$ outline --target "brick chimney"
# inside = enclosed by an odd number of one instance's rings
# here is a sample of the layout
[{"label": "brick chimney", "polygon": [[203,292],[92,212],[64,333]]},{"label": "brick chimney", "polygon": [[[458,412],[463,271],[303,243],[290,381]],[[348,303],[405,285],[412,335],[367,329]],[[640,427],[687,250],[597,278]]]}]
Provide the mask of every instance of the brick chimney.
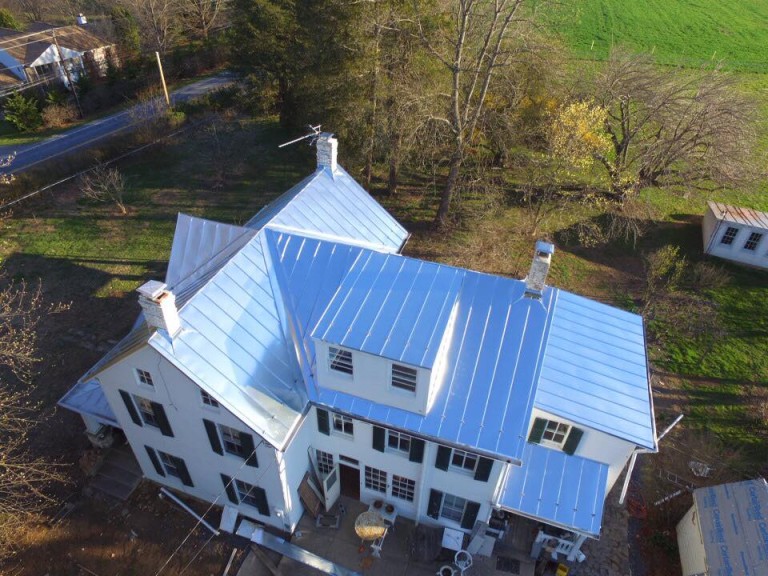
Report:
[{"label": "brick chimney", "polygon": [[542,295],[554,251],[554,245],[550,243],[542,241],[537,241],[535,247],[535,252],[529,273],[525,279],[526,286],[525,295],[529,298],[540,299]]},{"label": "brick chimney", "polygon": [[149,326],[166,331],[170,337],[175,336],[181,328],[179,315],[175,302],[175,295],[168,290],[165,283],[153,280],[145,283],[136,290],[139,294],[139,302]]},{"label": "brick chimney", "polygon": [[324,132],[319,135],[316,141],[317,159],[317,168],[327,167],[330,168],[333,173],[337,166],[337,154],[338,142],[331,133]]}]

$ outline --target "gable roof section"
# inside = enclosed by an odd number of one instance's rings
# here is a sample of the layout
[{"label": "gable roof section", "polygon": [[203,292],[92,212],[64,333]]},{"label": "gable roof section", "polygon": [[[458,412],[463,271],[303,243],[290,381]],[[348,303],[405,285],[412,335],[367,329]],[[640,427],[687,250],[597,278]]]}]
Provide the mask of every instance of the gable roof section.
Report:
[{"label": "gable roof section", "polygon": [[306,396],[293,349],[286,341],[278,309],[280,298],[274,291],[271,275],[271,263],[263,248],[261,239],[257,236],[247,243],[212,276],[184,305],[179,312],[182,329],[171,340],[163,332],[155,332],[148,342],[179,369],[211,394],[226,408],[277,448],[282,449],[306,404]]},{"label": "gable roof section", "polygon": [[[449,343],[449,353],[443,376],[426,415],[420,415],[321,387],[309,375],[308,392],[310,400],[355,416],[443,441],[471,447],[484,452],[517,460],[521,457],[533,404],[533,395],[549,322],[552,290],[548,288],[542,302],[523,298],[525,287],[523,282],[435,264],[432,272],[445,270],[453,273],[456,313]],[[314,363],[314,348],[307,337],[314,320],[330,309],[342,291],[336,287],[352,282],[362,294],[366,285],[375,292],[378,274],[356,276],[355,272],[371,260],[408,262],[407,266],[415,266],[418,261],[395,255],[386,256],[362,249],[268,231],[266,238],[276,256],[275,267],[282,270],[285,294],[299,289],[296,300],[285,302],[299,327],[297,334],[303,338],[307,362]],[[366,313],[375,316],[386,309],[385,290],[366,306]],[[387,322],[371,324],[371,336],[378,339],[378,332],[389,332]],[[431,329],[432,319],[423,318],[424,324]]]},{"label": "gable roof section", "polygon": [[111,425],[120,426],[108,402],[98,381],[94,379],[79,382],[73,387],[58,401],[58,405],[83,415],[92,417],[101,423]]},{"label": "gable roof section", "polygon": [[708,206],[716,218],[725,222],[749,226],[755,228],[768,229],[768,213],[741,207],[737,207],[715,202],[709,200]]},{"label": "gable roof section", "polygon": [[652,400],[649,384],[643,322],[640,316],[563,291],[559,289],[535,403],[538,408],[629,441],[649,449],[657,449]]},{"label": "gable roof section", "polygon": [[275,230],[361,246],[384,252],[399,252],[408,237],[407,231],[342,168],[338,167],[332,172],[329,167],[319,167],[315,172],[258,212],[245,226],[257,229],[268,227]]},{"label": "gable roof section", "polygon": [[310,336],[321,340],[411,365],[432,369],[436,356],[466,273],[454,267],[388,254],[366,251],[351,267]]},{"label": "gable roof section", "polygon": [[0,29],[0,49],[11,55],[19,62],[25,65],[30,65],[44,52],[54,44],[53,33],[62,49],[67,49],[82,53],[110,45],[81,26],[74,25],[58,27],[42,23],[35,23],[29,27],[29,31],[18,31],[6,29]]}]

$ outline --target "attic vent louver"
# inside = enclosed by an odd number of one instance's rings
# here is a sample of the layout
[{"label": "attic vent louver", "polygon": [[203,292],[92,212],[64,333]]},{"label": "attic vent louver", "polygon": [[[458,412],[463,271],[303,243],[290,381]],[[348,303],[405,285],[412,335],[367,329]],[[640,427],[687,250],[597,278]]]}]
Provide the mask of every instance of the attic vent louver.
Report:
[{"label": "attic vent louver", "polygon": [[529,298],[540,299],[542,295],[554,251],[554,245],[543,241],[537,241],[535,247],[535,252],[529,273],[525,279],[526,287],[525,296]]},{"label": "attic vent louver", "polygon": [[180,321],[178,311],[176,307],[174,294],[168,290],[166,284],[158,281],[149,281],[138,288],[139,298],[139,303],[144,313],[147,324],[151,327],[164,330],[172,337],[180,330]]},{"label": "attic vent louver", "polygon": [[338,142],[332,133],[324,132],[318,136],[316,141],[317,161],[317,168],[329,167],[333,173],[337,166],[337,156]]}]

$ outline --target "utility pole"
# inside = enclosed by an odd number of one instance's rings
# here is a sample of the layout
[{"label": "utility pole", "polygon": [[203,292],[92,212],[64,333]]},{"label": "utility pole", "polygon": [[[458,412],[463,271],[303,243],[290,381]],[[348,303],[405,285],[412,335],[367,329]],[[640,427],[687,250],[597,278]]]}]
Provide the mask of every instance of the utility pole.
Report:
[{"label": "utility pole", "polygon": [[170,109],[171,105],[165,79],[159,52],[156,50],[156,57],[160,75],[161,80],[166,102],[168,106]]},{"label": "utility pole", "polygon": [[57,49],[58,54],[59,58],[60,64],[63,68],[68,82],[74,96],[76,104],[79,114],[80,118],[83,118],[83,113],[78,96],[76,87],[72,80],[70,73],[64,61],[63,55],[62,51],[55,34],[55,28],[52,31],[52,37]]}]

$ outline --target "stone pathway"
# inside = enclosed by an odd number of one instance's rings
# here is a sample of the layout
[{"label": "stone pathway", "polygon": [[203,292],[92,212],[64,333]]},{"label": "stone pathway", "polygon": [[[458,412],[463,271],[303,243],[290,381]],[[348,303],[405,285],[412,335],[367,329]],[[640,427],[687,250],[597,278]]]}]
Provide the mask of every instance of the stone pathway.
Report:
[{"label": "stone pathway", "polygon": [[584,562],[573,566],[569,572],[569,576],[632,576],[629,561],[628,528],[628,520],[629,516],[625,505],[619,505],[618,501],[623,481],[623,474],[617,482],[606,500],[603,518],[603,526],[600,540],[588,540],[581,548],[587,558]]}]

